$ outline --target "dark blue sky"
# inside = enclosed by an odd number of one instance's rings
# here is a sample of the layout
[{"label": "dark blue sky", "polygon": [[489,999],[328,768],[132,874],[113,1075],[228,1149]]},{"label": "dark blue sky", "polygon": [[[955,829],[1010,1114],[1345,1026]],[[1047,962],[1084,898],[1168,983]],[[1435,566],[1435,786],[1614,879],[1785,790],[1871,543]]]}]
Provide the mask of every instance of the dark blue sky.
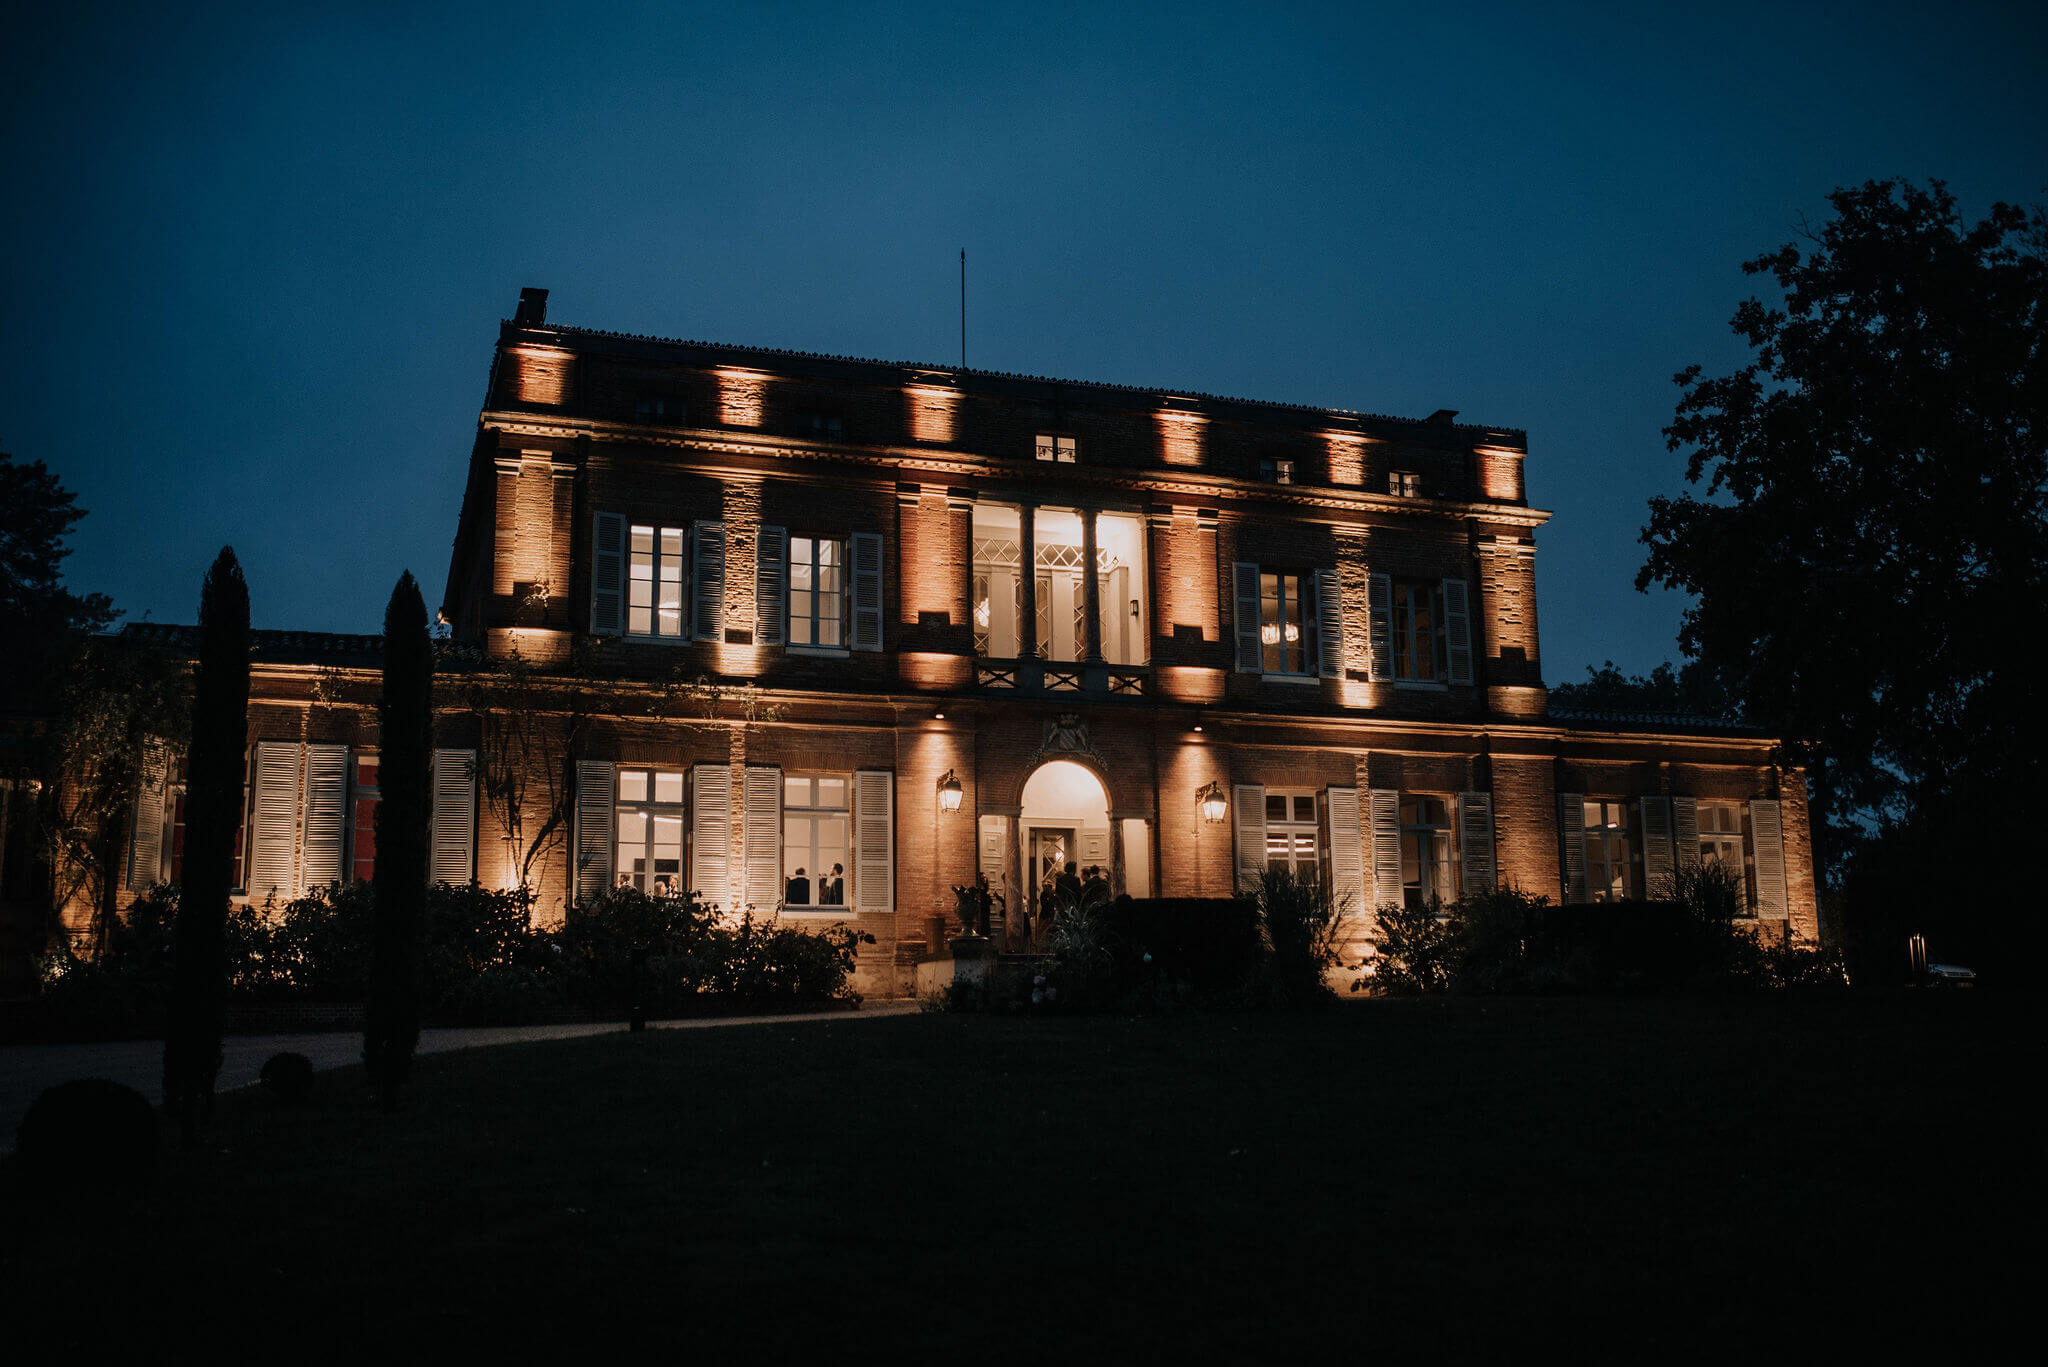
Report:
[{"label": "dark blue sky", "polygon": [[210,556],[231,541],[249,573],[256,625],[374,632],[393,578],[408,566],[439,596],[494,330],[525,284],[551,288],[551,318],[584,326],[909,360],[957,357],[956,252],[970,252],[970,361],[983,367],[1422,416],[1440,407],[1530,431],[1530,496],[1558,514],[1538,539],[1545,674],[1561,682],[1608,656],[1637,671],[1672,655],[1679,600],[1632,590],[1645,499],[1680,486],[1683,459],[1662,449],[1679,367],[1740,360],[1725,322],[1750,286],[1737,265],[1825,215],[1827,190],[1876,176],[1945,177],[1973,215],[1997,198],[2036,201],[2048,185],[2048,43],[2035,6],[1477,7],[1186,7],[1175,9],[494,4],[416,15],[412,6],[68,7],[40,33],[14,25],[0,67],[2,130],[0,448],[51,464],[89,507],[67,574],[135,616],[189,622]]}]

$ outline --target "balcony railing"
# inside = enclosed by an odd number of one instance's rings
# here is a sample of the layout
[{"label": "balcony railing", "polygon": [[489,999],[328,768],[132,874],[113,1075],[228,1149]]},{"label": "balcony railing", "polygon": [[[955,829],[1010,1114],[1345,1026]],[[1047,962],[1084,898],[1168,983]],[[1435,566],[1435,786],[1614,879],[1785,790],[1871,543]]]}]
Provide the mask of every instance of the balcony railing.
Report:
[{"label": "balcony railing", "polygon": [[1144,667],[1043,661],[1032,659],[1006,660],[978,659],[975,665],[975,682],[982,690],[1027,693],[1063,694],[1100,697],[1141,698],[1148,694],[1150,670]]}]

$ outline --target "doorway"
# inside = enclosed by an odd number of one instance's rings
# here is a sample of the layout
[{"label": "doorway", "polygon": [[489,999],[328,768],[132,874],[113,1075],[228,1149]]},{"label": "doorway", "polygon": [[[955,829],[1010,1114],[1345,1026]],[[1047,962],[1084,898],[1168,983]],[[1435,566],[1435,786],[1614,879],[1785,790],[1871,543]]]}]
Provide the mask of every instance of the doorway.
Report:
[{"label": "doorway", "polygon": [[1036,921],[1042,918],[1046,894],[1051,890],[1068,863],[1076,860],[1076,829],[1069,827],[1035,827],[1030,830],[1031,914]]}]

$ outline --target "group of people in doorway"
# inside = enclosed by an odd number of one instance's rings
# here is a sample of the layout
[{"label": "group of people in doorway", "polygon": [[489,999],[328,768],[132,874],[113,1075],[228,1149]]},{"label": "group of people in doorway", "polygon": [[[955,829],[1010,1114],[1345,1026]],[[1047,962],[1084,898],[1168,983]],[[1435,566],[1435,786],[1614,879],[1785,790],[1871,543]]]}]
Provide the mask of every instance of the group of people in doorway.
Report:
[{"label": "group of people in doorway", "polygon": [[845,905],[843,866],[835,862],[828,874],[821,874],[817,880],[816,901],[812,900],[812,881],[804,868],[798,867],[786,883],[784,904],[789,907],[830,906]]}]

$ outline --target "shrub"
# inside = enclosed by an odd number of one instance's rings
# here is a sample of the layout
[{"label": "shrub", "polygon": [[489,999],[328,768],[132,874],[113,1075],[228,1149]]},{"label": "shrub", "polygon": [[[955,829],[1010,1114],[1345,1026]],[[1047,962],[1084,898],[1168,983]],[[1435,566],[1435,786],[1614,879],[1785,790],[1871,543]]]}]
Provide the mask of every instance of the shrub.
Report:
[{"label": "shrub", "polygon": [[1281,1007],[1300,1007],[1328,1000],[1332,994],[1325,974],[1337,961],[1335,945],[1349,908],[1337,903],[1321,878],[1267,869],[1249,887],[1258,909],[1264,949],[1259,977],[1260,997],[1264,1004]]},{"label": "shrub", "polygon": [[1122,932],[1106,883],[1089,882],[1076,887],[1047,889],[1040,904],[1051,914],[1052,926],[1046,943],[1056,962],[1051,984],[1068,1005],[1082,1009],[1107,1005],[1121,995],[1127,984],[1131,947]]},{"label": "shrub", "polygon": [[654,897],[627,885],[610,889],[591,901],[568,908],[562,927],[546,940],[539,967],[560,982],[570,999],[593,1005],[640,1005],[651,1011],[675,1011],[700,993],[709,975],[714,941],[714,917],[709,907],[691,894]]},{"label": "shrub", "polygon": [[41,1183],[63,1183],[68,1193],[129,1197],[144,1194],[155,1179],[159,1150],[159,1130],[155,1111],[141,1092],[106,1079],[92,1078],[63,1083],[41,1092],[20,1123],[16,1138],[17,1159],[26,1173]]},{"label": "shrub", "polygon": [[287,1051],[274,1054],[264,1064],[260,1073],[261,1085],[285,1104],[295,1105],[301,1103],[310,1095],[314,1077],[314,1068],[310,1058],[300,1053]]},{"label": "shrub", "polygon": [[874,937],[839,923],[817,932],[756,920],[747,913],[734,928],[719,927],[713,931],[708,990],[722,997],[761,1005],[818,1004],[836,1000],[860,1001],[849,985],[860,943],[875,943]]},{"label": "shrub", "polygon": [[1448,991],[1460,953],[1459,929],[1440,901],[1435,899],[1414,907],[1401,903],[1387,903],[1376,910],[1374,933],[1367,938],[1375,953],[1362,967],[1361,977],[1353,984],[1353,990],[1370,990],[1397,995]]}]

